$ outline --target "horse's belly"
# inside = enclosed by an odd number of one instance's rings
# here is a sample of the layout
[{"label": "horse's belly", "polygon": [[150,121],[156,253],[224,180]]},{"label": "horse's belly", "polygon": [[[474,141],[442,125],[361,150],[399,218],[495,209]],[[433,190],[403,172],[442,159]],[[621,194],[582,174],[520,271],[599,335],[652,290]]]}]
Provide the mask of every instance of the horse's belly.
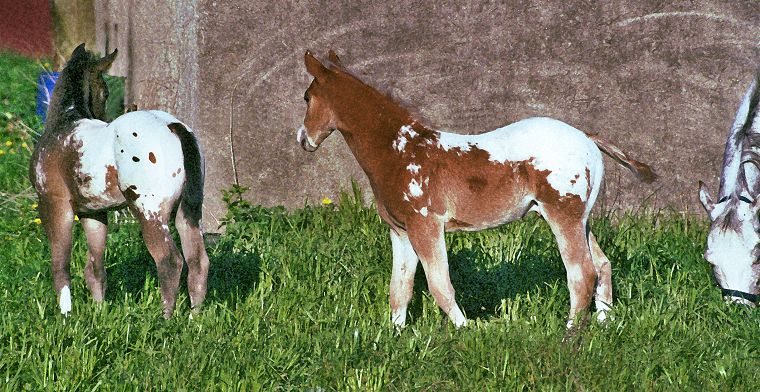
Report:
[{"label": "horse's belly", "polygon": [[500,194],[485,195],[467,200],[461,200],[447,211],[448,220],[445,225],[446,231],[476,231],[496,227],[506,223],[520,219],[529,211],[532,199],[524,196],[511,193],[504,193]]}]

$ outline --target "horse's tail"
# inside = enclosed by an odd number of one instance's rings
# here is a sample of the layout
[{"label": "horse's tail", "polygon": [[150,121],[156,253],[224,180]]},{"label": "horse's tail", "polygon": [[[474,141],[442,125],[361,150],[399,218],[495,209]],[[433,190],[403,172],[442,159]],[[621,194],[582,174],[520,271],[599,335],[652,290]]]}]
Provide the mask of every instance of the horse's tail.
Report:
[{"label": "horse's tail", "polygon": [[637,178],[643,182],[650,183],[657,179],[657,175],[650,166],[641,162],[631,158],[617,146],[602,139],[595,135],[587,134],[588,137],[598,146],[601,151],[623,166],[627,168],[636,175]]},{"label": "horse's tail", "polygon": [[204,160],[196,137],[193,132],[187,129],[182,123],[176,122],[167,125],[180,139],[184,159],[185,177],[185,185],[183,191],[180,208],[191,223],[195,223],[199,222],[202,216],[202,211],[204,180],[205,173],[204,166]]}]

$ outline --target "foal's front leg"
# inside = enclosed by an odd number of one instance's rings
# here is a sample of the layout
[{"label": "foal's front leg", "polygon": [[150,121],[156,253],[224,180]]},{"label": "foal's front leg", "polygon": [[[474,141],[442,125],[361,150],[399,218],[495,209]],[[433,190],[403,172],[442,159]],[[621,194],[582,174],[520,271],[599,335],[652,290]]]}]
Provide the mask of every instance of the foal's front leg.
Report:
[{"label": "foal's front leg", "polygon": [[106,273],[103,264],[107,233],[107,214],[104,212],[89,214],[80,214],[80,220],[86,236],[88,247],[87,257],[88,259],[84,272],[87,285],[95,301],[99,303],[103,301],[105,293],[105,285]]},{"label": "foal's front leg", "polygon": [[392,321],[398,327],[403,327],[405,323],[408,304],[411,299],[413,292],[414,278],[418,262],[418,258],[406,232],[396,231],[391,228],[390,233],[393,255],[393,267],[390,286],[390,303],[392,314]]},{"label": "foal's front leg", "polygon": [[407,228],[409,239],[424,268],[429,288],[439,307],[445,311],[456,327],[460,327],[466,325],[466,319],[455,301],[455,292],[450,280],[449,270],[444,235],[444,226],[442,222],[434,218],[422,219],[407,223]]}]

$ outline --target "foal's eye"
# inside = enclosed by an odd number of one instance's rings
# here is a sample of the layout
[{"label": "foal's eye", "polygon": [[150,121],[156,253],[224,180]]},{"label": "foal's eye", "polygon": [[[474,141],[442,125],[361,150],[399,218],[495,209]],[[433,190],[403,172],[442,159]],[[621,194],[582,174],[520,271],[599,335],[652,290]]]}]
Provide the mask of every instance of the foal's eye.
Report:
[{"label": "foal's eye", "polygon": [[729,196],[725,196],[721,198],[718,201],[718,203],[721,203],[726,201],[731,197]]},{"label": "foal's eye", "polygon": [[749,199],[743,196],[739,196],[739,200],[749,204],[752,204],[752,200]]}]

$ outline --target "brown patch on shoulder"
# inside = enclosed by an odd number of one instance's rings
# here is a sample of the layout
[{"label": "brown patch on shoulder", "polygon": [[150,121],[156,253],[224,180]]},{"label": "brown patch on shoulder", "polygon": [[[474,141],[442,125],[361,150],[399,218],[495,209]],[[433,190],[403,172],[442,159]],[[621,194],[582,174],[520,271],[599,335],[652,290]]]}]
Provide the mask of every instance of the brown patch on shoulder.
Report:
[{"label": "brown patch on shoulder", "polygon": [[151,163],[155,164],[156,162],[156,158],[153,152],[149,152],[149,159]]},{"label": "brown patch on shoulder", "polygon": [[475,176],[467,178],[467,183],[470,190],[474,192],[481,192],[488,185],[488,181],[485,178],[477,176]]},{"label": "brown patch on shoulder", "polygon": [[126,199],[130,202],[137,200],[140,196],[141,195],[136,192],[137,191],[137,187],[135,185],[131,185],[125,189],[123,193],[124,193]]}]

